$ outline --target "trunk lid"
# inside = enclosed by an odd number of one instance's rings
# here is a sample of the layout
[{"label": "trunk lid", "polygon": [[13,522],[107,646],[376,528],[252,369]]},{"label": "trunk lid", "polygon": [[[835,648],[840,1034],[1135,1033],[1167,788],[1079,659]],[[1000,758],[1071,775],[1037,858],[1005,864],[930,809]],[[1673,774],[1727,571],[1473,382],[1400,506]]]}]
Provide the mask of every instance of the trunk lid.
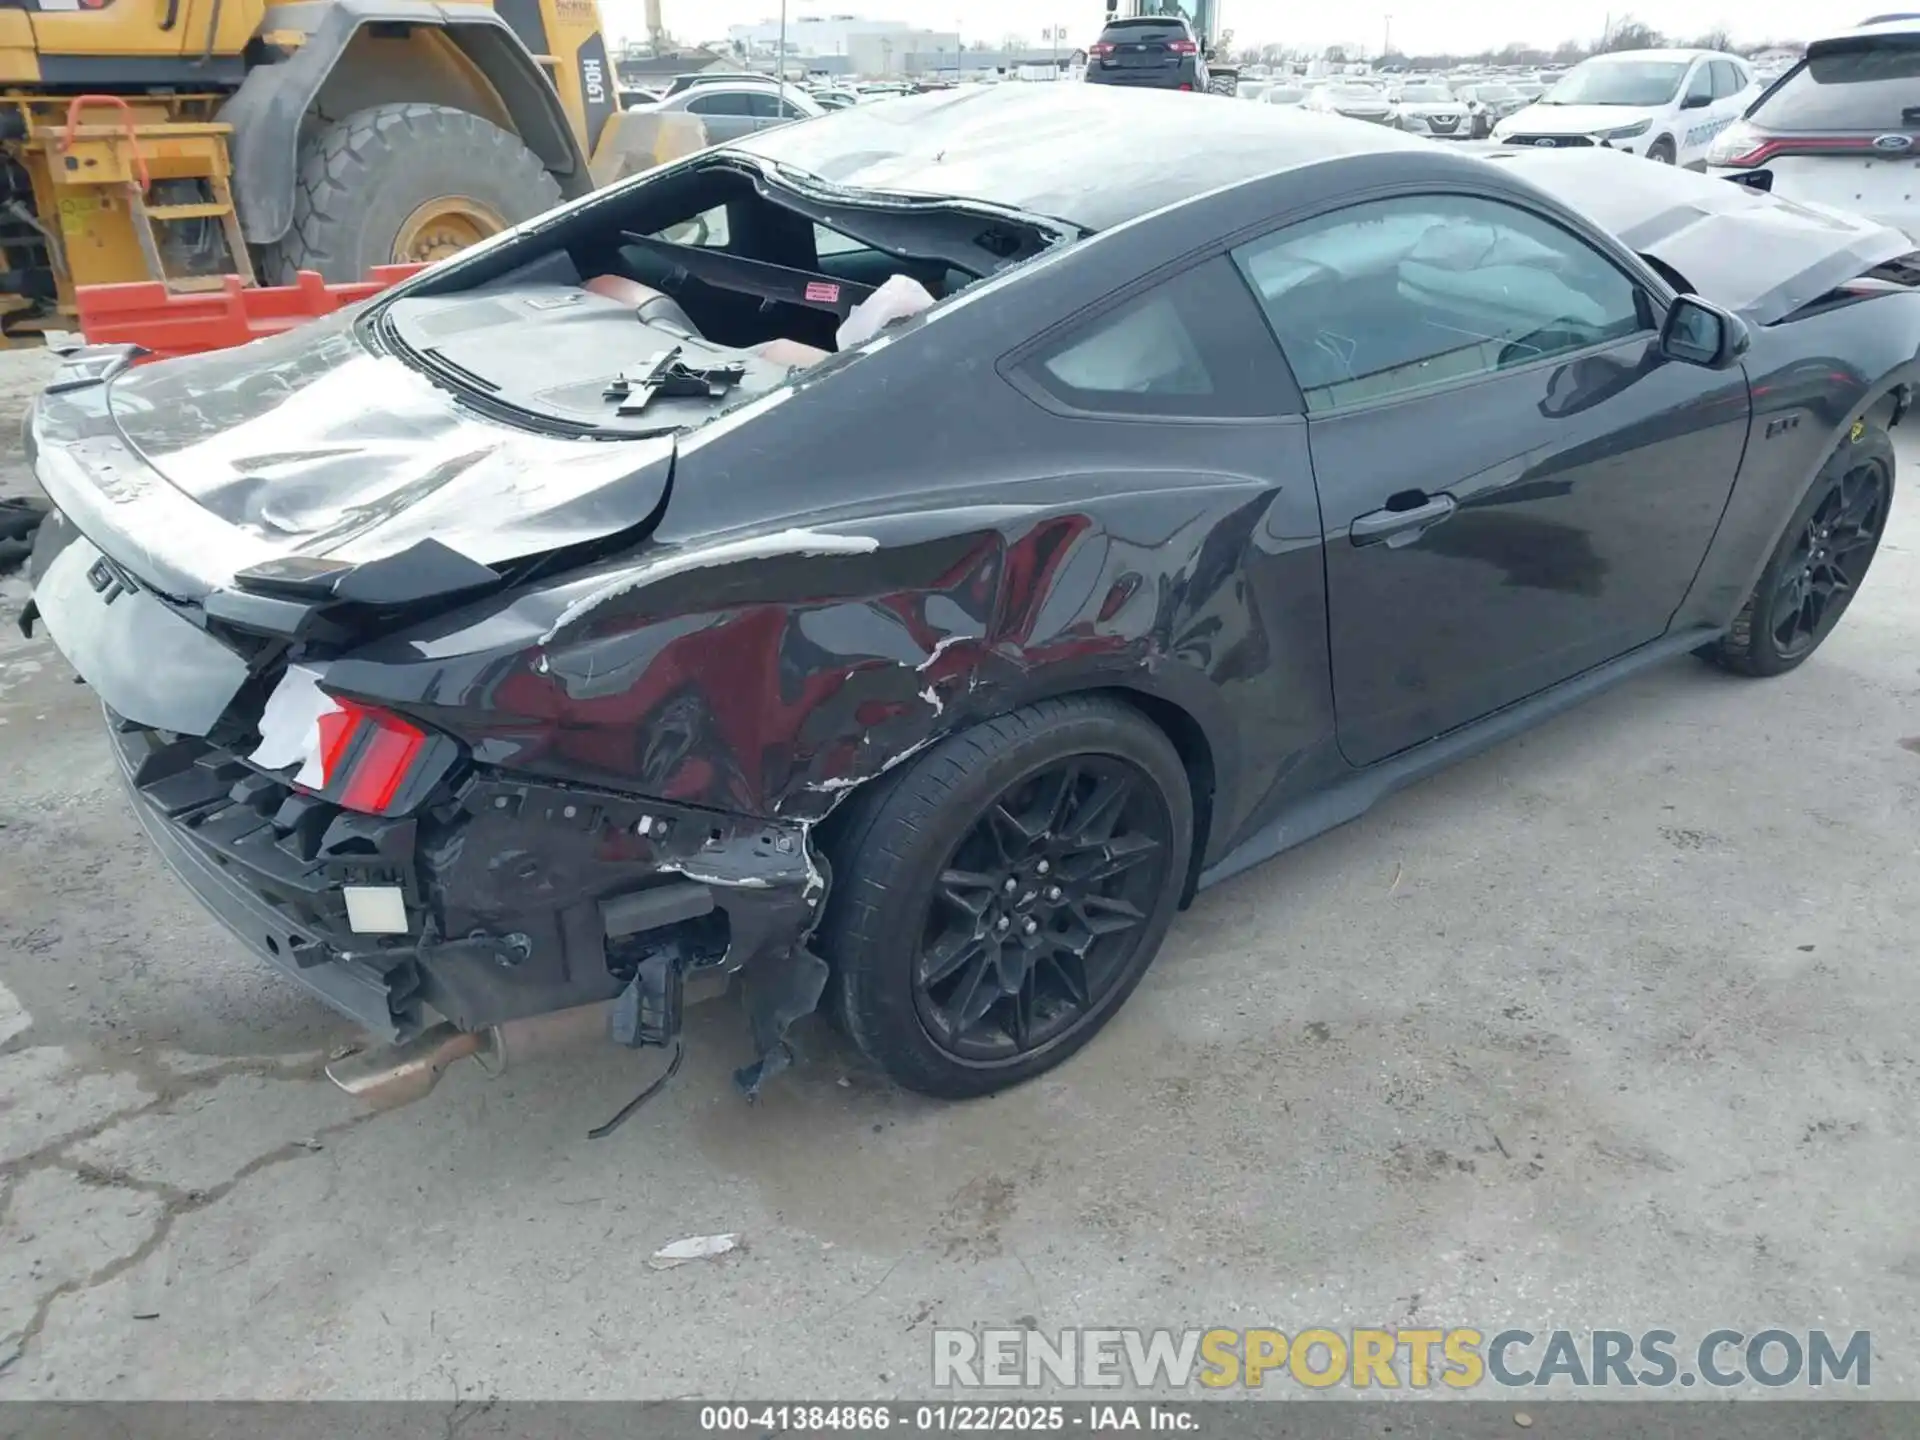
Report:
[{"label": "trunk lid", "polygon": [[1633,249],[1678,271],[1701,296],[1740,313],[1753,324],[1772,324],[1874,267],[1912,252],[1915,245],[1903,231],[1862,216],[1788,200],[1716,178],[1598,148],[1538,150],[1518,147],[1488,156],[1595,221]]},{"label": "trunk lid", "polygon": [[[104,392],[113,433],[137,464],[103,471],[69,448],[58,501],[94,541],[112,552],[117,532],[137,533],[139,553],[115,557],[153,584],[186,581],[184,599],[231,585],[235,572],[286,556],[345,568],[387,559],[430,539],[482,566],[495,566],[635,528],[657,509],[664,495],[675,445],[671,435],[612,442],[538,433],[484,417],[400,359],[368,349],[349,320],[330,318],[251,345],[127,371],[111,381]],[[34,421],[43,463],[60,443],[60,414],[46,403]],[[112,488],[121,483],[108,517],[75,490]]]},{"label": "trunk lid", "polygon": [[[401,360],[362,344],[349,317],[330,317],[254,344],[130,370],[125,353],[80,352],[35,403],[26,438],[37,476],[56,508],[38,537],[30,568],[34,615],[114,713],[143,725],[196,737],[259,704],[292,639],[347,649],[387,627],[506,580],[512,564],[618,536],[640,541],[663,512],[676,447],[672,435],[600,441],[550,435],[487,418]],[[628,332],[643,350],[653,343],[628,314]]]}]

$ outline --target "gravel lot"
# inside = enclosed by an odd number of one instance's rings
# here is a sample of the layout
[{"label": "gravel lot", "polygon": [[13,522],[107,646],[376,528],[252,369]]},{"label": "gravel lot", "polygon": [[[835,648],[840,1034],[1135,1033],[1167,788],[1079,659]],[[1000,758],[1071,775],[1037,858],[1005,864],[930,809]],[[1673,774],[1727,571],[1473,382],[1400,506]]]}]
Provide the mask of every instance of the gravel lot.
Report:
[{"label": "gravel lot", "polygon": [[[725,1004],[694,1012],[687,1066],[669,1090],[608,1141],[583,1135],[653,1075],[658,1059],[598,1049],[489,1080],[469,1067],[413,1108],[367,1117],[319,1076],[348,1029],[229,941],[147,853],[112,776],[92,702],[48,643],[22,641],[11,623],[25,586],[0,587],[0,1338],[0,1397],[854,1396],[925,1393],[935,1324],[1607,1327],[1873,1329],[1873,1394],[1920,1398],[1916,1319],[1920,990],[1911,981],[1920,885],[1920,509],[1907,497],[1859,604],[1817,659],[1779,682],[1742,682],[1682,661],[1386,804],[1365,819],[1202,897],[1120,1019],[1065,1071],[988,1102],[944,1106],[889,1089],[812,1021],[803,1064],[750,1109],[726,1083],[746,1048],[744,1022]],[[645,1263],[665,1241],[739,1231],[740,1252],[666,1272]],[[11,432],[43,357],[0,355],[0,429]],[[11,453],[0,486],[30,485]]]}]

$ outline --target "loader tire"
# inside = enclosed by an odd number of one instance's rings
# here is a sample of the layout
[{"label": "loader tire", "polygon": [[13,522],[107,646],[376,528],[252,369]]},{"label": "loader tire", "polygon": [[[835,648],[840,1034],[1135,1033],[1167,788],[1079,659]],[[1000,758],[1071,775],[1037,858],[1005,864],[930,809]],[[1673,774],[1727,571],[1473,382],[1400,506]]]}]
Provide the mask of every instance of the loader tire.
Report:
[{"label": "loader tire", "polygon": [[302,142],[292,223],[286,236],[262,255],[262,277],[267,284],[291,284],[300,269],[314,270],[333,283],[360,280],[373,266],[441,259],[493,233],[536,216],[562,200],[559,184],[518,137],[471,113],[435,104],[397,103],[362,110],[315,131]]}]

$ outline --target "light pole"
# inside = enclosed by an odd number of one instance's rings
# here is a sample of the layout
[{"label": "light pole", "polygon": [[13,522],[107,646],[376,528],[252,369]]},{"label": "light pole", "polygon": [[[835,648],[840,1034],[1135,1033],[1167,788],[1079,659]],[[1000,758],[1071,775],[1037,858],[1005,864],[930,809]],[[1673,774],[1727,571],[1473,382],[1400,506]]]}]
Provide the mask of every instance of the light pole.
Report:
[{"label": "light pole", "polygon": [[776,59],[776,81],[783,93],[785,83],[785,48],[787,28],[787,0],[781,0],[779,23],[778,53]]},{"label": "light pole", "polygon": [[1390,13],[1383,16],[1383,46],[1382,55],[1383,63],[1391,54],[1391,23],[1392,17]]}]

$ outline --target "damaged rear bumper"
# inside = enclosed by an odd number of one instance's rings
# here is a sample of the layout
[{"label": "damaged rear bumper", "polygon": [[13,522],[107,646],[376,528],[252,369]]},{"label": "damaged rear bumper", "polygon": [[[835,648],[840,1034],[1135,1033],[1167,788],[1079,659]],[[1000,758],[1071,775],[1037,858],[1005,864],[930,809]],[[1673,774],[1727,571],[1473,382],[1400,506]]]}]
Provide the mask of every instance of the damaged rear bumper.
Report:
[{"label": "damaged rear bumper", "polygon": [[[665,1043],[675,1035],[682,978],[730,977],[749,1011],[757,1059],[737,1077],[750,1094],[790,1061],[785,1030],[819,1001],[827,966],[806,947],[825,900],[827,875],[811,850],[808,827],[478,771],[465,778],[451,795],[408,816],[384,818],[350,812],[297,789],[209,742],[144,727],[109,715],[110,733],[139,820],[171,867],[216,917],[268,963],[388,1044],[406,1043],[442,1016],[464,1032],[610,1000],[672,980],[668,1027],[614,1028],[626,1043]],[[377,892],[381,903],[348,909],[348,894]],[[379,913],[384,934],[365,932],[369,913]]]}]

